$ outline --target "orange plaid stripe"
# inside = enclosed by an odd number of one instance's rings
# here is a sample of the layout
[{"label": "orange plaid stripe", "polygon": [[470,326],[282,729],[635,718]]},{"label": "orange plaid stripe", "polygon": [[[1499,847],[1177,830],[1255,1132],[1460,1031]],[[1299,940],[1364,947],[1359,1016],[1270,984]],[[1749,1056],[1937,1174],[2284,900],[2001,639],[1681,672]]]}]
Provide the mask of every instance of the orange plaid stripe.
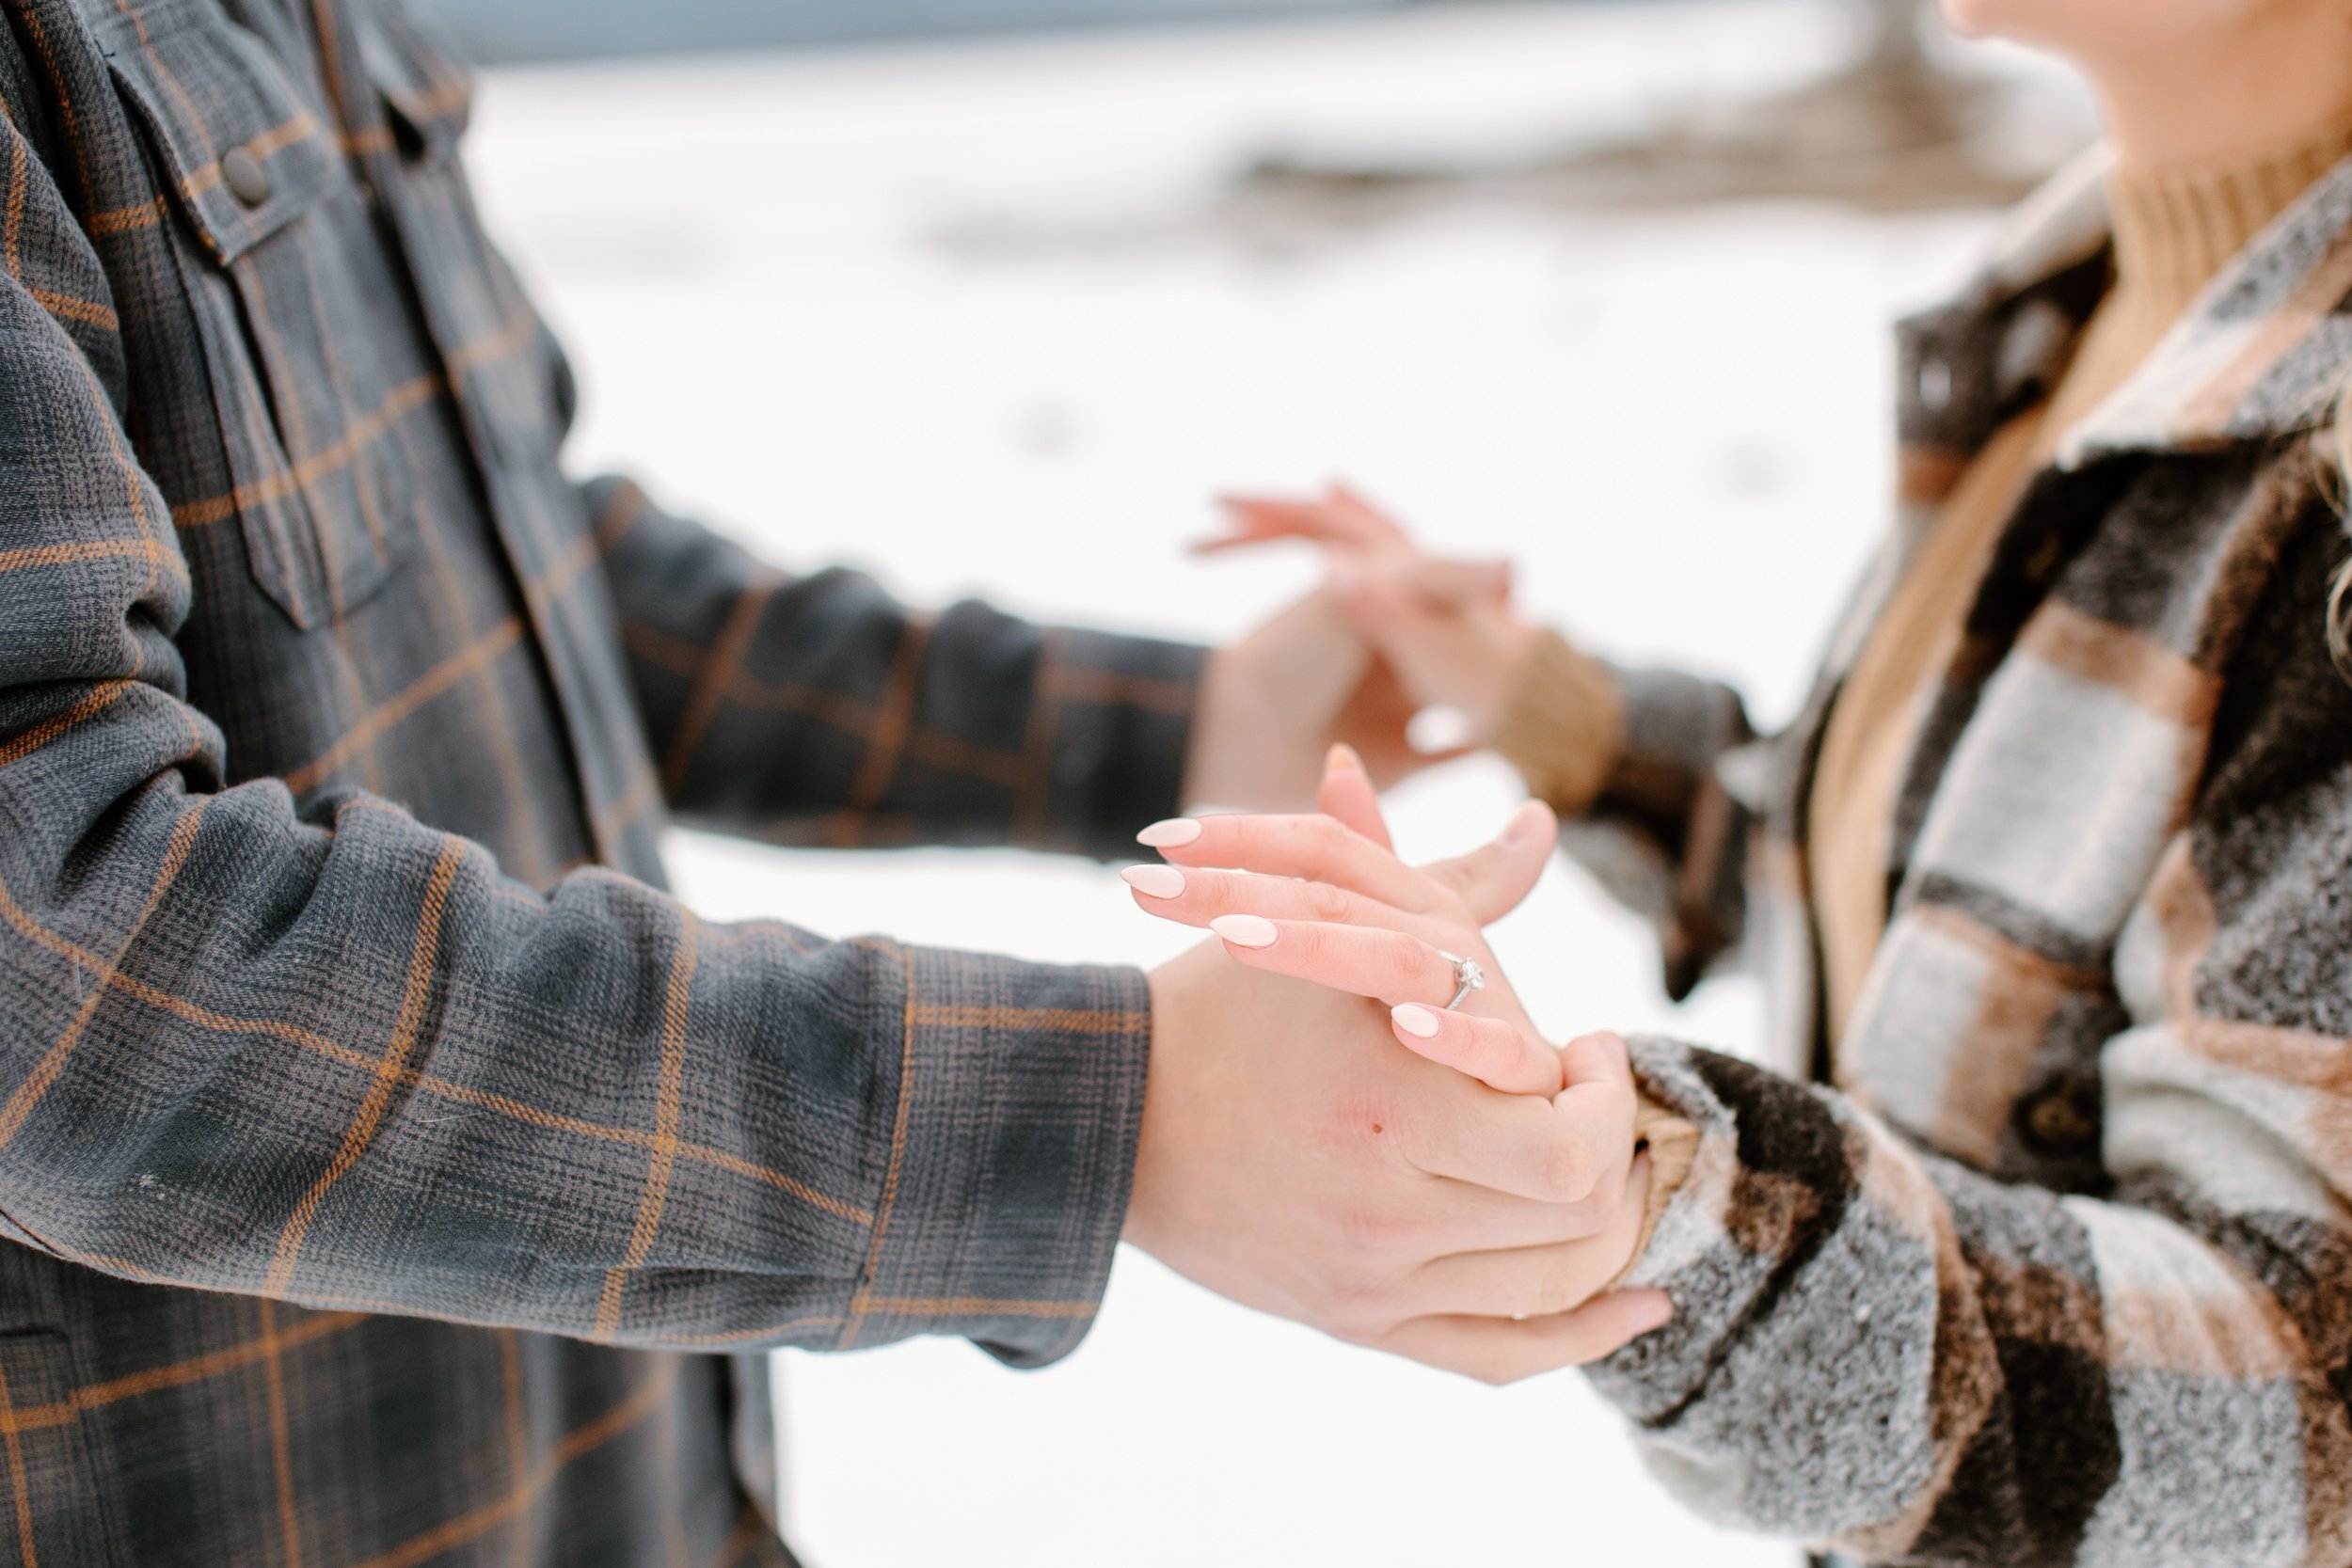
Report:
[{"label": "orange plaid stripe", "polygon": [[688,1012],[697,956],[697,923],[691,912],[679,910],[680,927],[676,952],[673,959],[664,1006],[655,1139],[639,1212],[623,1263],[607,1274],[594,1333],[598,1338],[609,1338],[618,1327],[622,1291],[628,1275],[643,1266],[657,1232],[676,1152]]},{"label": "orange plaid stripe", "polygon": [[270,1426],[276,1500],[286,1568],[302,1568],[301,1539],[294,1501],[291,1444],[289,1437],[284,1368],[280,1353],[282,1341],[277,1327],[277,1303],[264,1296],[257,1301],[263,1350],[262,1357]]},{"label": "orange plaid stripe", "polygon": [[1034,1032],[1088,1034],[1111,1034],[1149,1028],[1152,1017],[1148,1012],[1021,1008],[997,1006],[924,1005],[911,1009],[911,1020],[919,1027],[992,1029],[1009,1032]]},{"label": "orange plaid stripe", "polygon": [[[380,1065],[378,1059],[295,1024],[225,1015],[117,972],[97,955],[59,936],[32,919],[0,882],[0,919],[43,948],[86,966],[122,993],[206,1029],[270,1037],[372,1074]],[[542,1110],[502,1095],[474,1089],[414,1069],[403,1069],[394,1078],[396,1086],[504,1115],[535,1126],[594,1139],[651,1148],[653,1137],[641,1130],[610,1126]],[[862,1227],[875,1223],[871,1212],[828,1196],[798,1179],[707,1146],[681,1142],[676,1152],[684,1157],[785,1192],[811,1207]]]},{"label": "orange plaid stripe", "polygon": [[136,558],[155,562],[161,549],[152,540],[103,540],[0,551],[0,573],[41,567],[79,563],[102,559]]},{"label": "orange plaid stripe", "polygon": [[53,314],[64,319],[98,326],[108,331],[119,331],[119,323],[117,313],[108,306],[36,287],[28,290],[33,299]]},{"label": "orange plaid stripe", "polygon": [[650,1382],[607,1413],[566,1434],[541,1461],[527,1479],[503,1497],[447,1522],[386,1553],[366,1560],[353,1568],[413,1568],[475,1539],[528,1509],[573,1461],[611,1441],[644,1419],[675,1386],[680,1367],[678,1359],[666,1357]]},{"label": "orange plaid stripe", "polygon": [[413,1045],[436,970],[441,920],[451,887],[465,855],[465,841],[449,834],[436,863],[418,918],[405,991],[389,1042],[374,1071],[374,1080],[331,1164],[298,1203],[281,1235],[275,1259],[262,1286],[266,1292],[283,1292],[296,1265],[309,1225],[327,1192],[359,1159],[373,1137]]},{"label": "orange plaid stripe", "polygon": [[846,1350],[853,1347],[868,1312],[872,1282],[877,1278],[890,1218],[900,1180],[913,1104],[913,1087],[916,1066],[917,990],[913,952],[899,948],[905,990],[901,1055],[891,1149],[882,1196],[859,1289],[852,1300],[837,1348]]},{"label": "orange plaid stripe", "polygon": [[241,512],[309,489],[349,466],[383,437],[405,415],[439,395],[445,387],[438,374],[415,377],[389,389],[378,408],[353,422],[336,441],[262,481],[238,486],[229,493],[174,506],[171,513],[175,526],[183,530],[197,529],[230,518]]},{"label": "orange plaid stripe", "polygon": [[782,579],[771,577],[743,592],[732,609],[695,676],[695,683],[679,718],[663,768],[663,783],[671,794],[676,795],[715,711],[726,683],[757,629],[761,616]]},{"label": "orange plaid stripe", "polygon": [[1090,1302],[1067,1302],[1004,1300],[979,1297],[937,1298],[875,1297],[866,1298],[865,1306],[869,1312],[892,1315],[930,1317],[1018,1317],[1050,1319],[1088,1319],[1097,1315],[1097,1306]]},{"label": "orange plaid stripe", "polygon": [[[883,716],[877,705],[819,688],[762,680],[738,668],[729,674],[723,690],[727,700],[748,712],[797,711],[861,739],[868,737]],[[903,740],[905,754],[925,766],[965,775],[1009,789],[1019,783],[1025,764],[1022,754],[998,751],[918,726],[911,726]],[[622,630],[628,650],[654,666],[691,679],[702,670],[706,657],[702,649],[642,625],[628,624]]]},{"label": "orange plaid stripe", "polygon": [[63,735],[69,733],[128,695],[138,683],[128,680],[114,680],[99,684],[65,713],[33,727],[0,748],[0,767],[11,765],[34,754]]},{"label": "orange plaid stripe", "polygon": [[[7,1148],[50,1087],[55,1084],[110,988],[103,980],[90,989],[69,1026],[0,1108],[0,1151]],[[178,821],[168,841],[163,861],[146,901],[135,918],[108,972],[116,974],[179,874],[200,829],[206,802],[201,800]]]},{"label": "orange plaid stripe", "polygon": [[33,1538],[30,1488],[14,1406],[4,1368],[0,1368],[0,1442],[4,1442],[9,1470],[21,1553],[25,1568],[38,1568],[38,1555]]},{"label": "orange plaid stripe", "polygon": [[[70,1424],[90,1411],[117,1402],[204,1381],[256,1364],[270,1353],[270,1342],[256,1338],[169,1365],[130,1374],[81,1388],[56,1403],[18,1409],[0,1421],[0,1429],[8,1434],[51,1429]],[[279,1352],[347,1331],[367,1320],[367,1315],[351,1311],[311,1316],[274,1338]]]},{"label": "orange plaid stripe", "polygon": [[374,739],[521,643],[524,627],[520,618],[509,616],[468,646],[441,661],[391,698],[372,710],[324,752],[282,776],[289,788],[300,794],[322,783]]}]

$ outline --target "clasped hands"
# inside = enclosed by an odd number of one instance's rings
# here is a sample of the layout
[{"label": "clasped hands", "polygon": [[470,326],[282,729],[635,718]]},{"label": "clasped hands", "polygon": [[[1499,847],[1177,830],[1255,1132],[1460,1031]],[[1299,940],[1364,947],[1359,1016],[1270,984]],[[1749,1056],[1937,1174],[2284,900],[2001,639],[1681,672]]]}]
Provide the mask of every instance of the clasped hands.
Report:
[{"label": "clasped hands", "polygon": [[[1212,1291],[1339,1337],[1495,1384],[1598,1359],[1668,1321],[1672,1303],[1657,1291],[1609,1291],[1639,1246],[1647,1205],[1648,1163],[1635,1142],[1636,1098],[1622,1039],[1597,1033],[1553,1049],[1529,1021],[1481,932],[1532,891],[1553,847],[1557,827],[1547,808],[1531,801],[1491,844],[1457,860],[1414,868],[1394,854],[1369,778],[1342,748],[1325,775],[1315,816],[1219,816],[1161,824],[1140,836],[1168,862],[1126,872],[1140,909],[1218,936],[1152,974],[1154,1042],[1126,1239]],[[1450,955],[1477,960],[1487,983],[1449,1011],[1457,974]]]}]

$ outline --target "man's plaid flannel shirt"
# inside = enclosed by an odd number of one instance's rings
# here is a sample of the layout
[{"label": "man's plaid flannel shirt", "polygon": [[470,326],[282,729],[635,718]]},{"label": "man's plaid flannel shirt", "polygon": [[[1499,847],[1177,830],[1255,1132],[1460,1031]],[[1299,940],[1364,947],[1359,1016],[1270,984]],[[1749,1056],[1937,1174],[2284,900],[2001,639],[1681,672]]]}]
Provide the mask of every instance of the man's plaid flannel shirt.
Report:
[{"label": "man's plaid flannel shirt", "polygon": [[667,813],[761,837],[832,843],[993,842],[1102,852],[1173,804],[1198,673],[1195,650],[1027,626],[971,604],[917,619],[852,573],[783,577],[617,482],[576,487],[557,465],[572,393],[561,356],[481,230],[457,158],[468,80],[386,0],[0,0],[0,1561],[36,1564],[775,1563],[763,1369],[726,1353],[960,1333],[1023,1365],[1064,1354],[1092,1317],[1123,1217],[1150,1026],[1142,978],[698,921],[661,892],[657,841]]}]

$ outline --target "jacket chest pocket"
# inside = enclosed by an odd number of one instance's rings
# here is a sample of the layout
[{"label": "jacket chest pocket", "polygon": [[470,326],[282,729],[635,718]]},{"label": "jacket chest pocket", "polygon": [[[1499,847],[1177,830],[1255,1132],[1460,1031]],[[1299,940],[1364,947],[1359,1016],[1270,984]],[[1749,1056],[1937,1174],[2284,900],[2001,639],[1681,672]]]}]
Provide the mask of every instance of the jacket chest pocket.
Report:
[{"label": "jacket chest pocket", "polygon": [[37,1562],[43,1568],[103,1568],[127,1560],[109,1514],[111,1476],[103,1468],[87,1415],[74,1403],[78,1382],[71,1339],[59,1333],[0,1331],[0,1420],[7,1433],[7,1470],[0,1475],[0,1490],[14,1489],[14,1511],[0,1513],[0,1563]]},{"label": "jacket chest pocket", "polygon": [[174,508],[183,528],[237,522],[256,583],[299,627],[328,625],[375,594],[405,561],[414,536],[412,482],[399,426],[440,393],[440,378],[421,351],[405,280],[377,237],[378,225],[329,119],[262,41],[204,0],[148,6],[134,35],[115,39],[112,68],[153,153],[178,218],[174,243],[200,337],[233,491]]}]

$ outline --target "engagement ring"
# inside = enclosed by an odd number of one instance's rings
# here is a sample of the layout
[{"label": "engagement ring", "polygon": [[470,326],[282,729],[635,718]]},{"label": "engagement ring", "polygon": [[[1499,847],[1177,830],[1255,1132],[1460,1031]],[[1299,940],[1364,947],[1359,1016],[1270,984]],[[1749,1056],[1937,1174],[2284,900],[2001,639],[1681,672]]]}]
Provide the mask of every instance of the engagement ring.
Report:
[{"label": "engagement ring", "polygon": [[1454,1010],[1470,993],[1484,990],[1486,982],[1482,967],[1476,961],[1439,950],[1441,956],[1452,963],[1457,990],[1454,997],[1446,1006],[1446,1010]]}]

